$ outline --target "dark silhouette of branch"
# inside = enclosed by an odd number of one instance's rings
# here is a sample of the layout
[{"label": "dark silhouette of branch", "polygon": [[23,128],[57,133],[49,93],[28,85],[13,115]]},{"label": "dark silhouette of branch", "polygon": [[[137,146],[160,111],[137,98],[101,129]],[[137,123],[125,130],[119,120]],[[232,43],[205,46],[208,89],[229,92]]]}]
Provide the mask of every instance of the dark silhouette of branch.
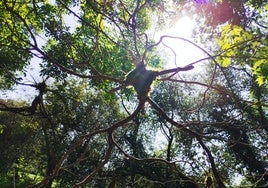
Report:
[{"label": "dark silhouette of branch", "polygon": [[225,186],[221,179],[216,167],[216,165],[214,161],[214,159],[210,151],[203,142],[201,138],[203,136],[193,131],[178,123],[174,121],[174,120],[167,116],[165,112],[152,100],[148,97],[148,101],[152,106],[154,108],[160,113],[160,115],[164,117],[167,121],[181,130],[182,130],[188,133],[192,136],[196,138],[201,146],[205,151],[207,154],[211,165],[212,171],[217,182],[219,187],[222,188],[226,187]]},{"label": "dark silhouette of branch", "polygon": [[119,127],[124,125],[134,119],[138,114],[142,108],[142,106],[145,104],[139,103],[138,107],[135,110],[131,115],[107,128],[94,131],[90,133],[80,136],[77,140],[66,152],[58,162],[54,169],[52,174],[48,177],[47,177],[41,182],[35,185],[31,186],[33,188],[44,187],[56,177],[61,169],[61,168],[64,163],[64,162],[73,151],[87,140],[91,139],[93,137],[98,134],[105,133],[105,131],[108,135],[109,141],[108,151],[106,152],[106,156],[103,162],[92,172],[94,174],[90,174],[82,181],[83,183],[77,185],[81,185],[85,183],[95,174],[106,164],[111,153],[110,154],[112,147],[113,143],[111,140],[113,131],[117,129]]},{"label": "dark silhouette of branch", "polygon": [[193,69],[195,67],[191,64],[189,65],[188,65],[184,67],[179,67],[171,69],[165,70],[163,70],[157,73],[157,76],[163,75],[171,73],[177,73],[183,71],[188,71]]},{"label": "dark silhouette of branch", "polygon": [[206,146],[200,137],[196,137],[196,138],[201,146],[205,151],[208,157],[209,161],[211,165],[212,171],[217,183],[219,188],[224,188],[226,187],[223,182],[218,171],[216,167],[216,165],[214,161],[214,157],[212,155],[210,151]]},{"label": "dark silhouette of branch", "polygon": [[39,92],[39,94],[35,97],[30,106],[22,107],[9,107],[7,103],[0,103],[0,106],[4,106],[2,107],[0,107],[0,110],[3,111],[8,111],[13,113],[17,113],[23,115],[32,115],[36,113],[38,105],[40,105],[42,103],[43,95],[46,91],[46,86],[45,82],[42,82],[35,85],[31,84],[26,84],[20,83],[23,85],[32,86],[30,87],[35,87]]},{"label": "dark silhouette of branch", "polygon": [[161,36],[158,42],[148,47],[148,48],[152,48],[159,45],[165,38],[168,38],[181,40],[189,43],[196,47],[202,51],[210,57],[214,63],[218,64],[214,57],[215,56],[213,56],[207,51],[203,48],[197,44],[185,38],[176,36],[164,35],[162,36]]},{"label": "dark silhouette of branch", "polygon": [[[76,188],[79,188],[90,180],[90,178],[100,171],[103,167],[109,160],[112,153],[113,145],[110,143],[109,143],[108,148],[103,161],[98,166],[94,171],[89,174],[81,181],[74,186],[72,187]],[[108,141],[110,142],[112,141]]]}]

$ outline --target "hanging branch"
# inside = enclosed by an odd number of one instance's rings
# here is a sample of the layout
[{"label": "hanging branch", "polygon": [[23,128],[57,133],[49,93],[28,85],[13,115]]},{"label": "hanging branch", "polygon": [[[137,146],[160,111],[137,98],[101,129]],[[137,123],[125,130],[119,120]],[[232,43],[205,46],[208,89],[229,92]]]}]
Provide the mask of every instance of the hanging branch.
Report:
[{"label": "hanging branch", "polygon": [[140,103],[133,113],[124,119],[115,123],[111,126],[107,128],[103,129],[97,130],[93,132],[80,136],[77,140],[66,152],[58,162],[54,169],[52,174],[48,177],[47,177],[41,182],[35,185],[31,186],[32,188],[39,187],[44,187],[56,177],[61,169],[64,163],[64,162],[69,156],[72,152],[74,152],[77,147],[81,145],[87,140],[91,139],[93,137],[98,134],[105,133],[109,134],[108,135],[109,145],[107,153],[106,151],[106,156],[103,162],[90,174],[81,181],[84,183],[78,183],[78,185],[80,185],[84,184],[95,174],[108,162],[109,156],[113,147],[112,136],[113,132],[119,127],[124,125],[134,119],[138,114],[142,108],[144,104]]},{"label": "hanging branch", "polygon": [[[181,161],[177,160],[173,161],[169,161],[161,158],[139,158],[131,155],[125,152],[115,140],[114,135],[113,133],[112,136],[112,141],[116,148],[128,158],[131,160],[137,161],[140,162],[150,162],[154,163],[156,162],[163,163],[169,165],[173,165],[174,168],[177,169],[176,163],[183,162],[183,163],[187,163],[187,161]],[[181,182],[186,182],[191,183],[194,187],[198,188],[199,187],[195,180],[190,177],[186,176],[186,175],[179,171],[177,171],[180,177],[184,179],[182,180],[178,180]]]},{"label": "hanging branch", "polygon": [[210,162],[212,170],[213,173],[216,180],[218,184],[219,188],[225,188],[225,186],[221,179],[215,164],[214,159],[210,151],[203,142],[201,138],[203,137],[203,136],[191,130],[180,124],[179,124],[169,117],[167,115],[155,102],[148,97],[148,101],[152,106],[152,107],[160,113],[160,115],[164,117],[167,121],[181,130],[182,130],[188,133],[197,139],[199,143],[204,150],[208,156],[208,158]]}]

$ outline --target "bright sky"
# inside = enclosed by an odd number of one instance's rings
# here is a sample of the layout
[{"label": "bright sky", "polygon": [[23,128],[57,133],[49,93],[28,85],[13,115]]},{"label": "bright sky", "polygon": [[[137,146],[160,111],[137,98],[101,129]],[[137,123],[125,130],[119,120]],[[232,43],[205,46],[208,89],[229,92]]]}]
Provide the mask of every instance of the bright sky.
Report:
[{"label": "bright sky", "polygon": [[[171,50],[163,45],[161,45],[161,49],[162,47],[168,55],[164,57],[166,58],[168,64],[163,66],[165,66],[167,70],[168,68],[183,67],[196,61],[205,57],[204,53],[199,49],[191,44],[181,40],[173,38],[169,39],[168,38],[163,40],[164,44],[173,49]],[[168,35],[172,36],[185,38],[193,42],[192,33],[196,23],[190,18],[187,16],[183,16],[185,17],[180,18],[172,28],[167,28],[167,29],[160,32],[155,35],[155,41],[159,41],[160,37],[164,35]],[[163,146],[164,148],[163,141],[165,144],[166,140],[161,131],[157,132],[157,133],[154,146],[159,149],[162,149]],[[188,72],[190,73],[193,71],[197,71],[198,67],[199,66],[195,65],[195,69]],[[176,55],[175,57],[174,53],[175,51]],[[174,52],[171,51],[173,50]],[[175,60],[176,57],[176,62]]]},{"label": "bright sky", "polygon": [[[171,39],[165,38],[163,41],[165,45],[166,45],[173,49],[171,50],[163,45],[162,46],[163,49],[167,52],[168,52],[169,56],[167,67],[168,68],[178,67],[182,67],[202,58],[204,58],[204,55],[202,51],[191,44],[181,40],[172,38]],[[155,36],[155,40],[158,41],[161,35],[168,35],[172,36],[181,37],[185,38],[191,41],[193,41],[192,37],[192,33],[195,25],[196,24],[192,19],[187,16],[183,16],[185,17],[180,18],[175,25],[171,28],[169,28],[160,32]],[[174,53],[175,51],[176,55],[175,57]],[[175,60],[176,57],[176,62]]]}]

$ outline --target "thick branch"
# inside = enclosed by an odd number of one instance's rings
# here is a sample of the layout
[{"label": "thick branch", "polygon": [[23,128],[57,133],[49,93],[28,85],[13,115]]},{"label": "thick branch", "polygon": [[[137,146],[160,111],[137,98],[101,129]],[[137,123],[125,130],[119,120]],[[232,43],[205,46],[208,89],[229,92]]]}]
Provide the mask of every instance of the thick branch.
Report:
[{"label": "thick branch", "polygon": [[157,77],[158,76],[171,73],[176,73],[182,71],[187,71],[192,69],[195,67],[192,65],[188,65],[184,67],[179,67],[171,69],[161,71],[157,73]]},{"label": "thick branch", "polygon": [[[110,138],[114,130],[121,126],[122,126],[130,121],[135,118],[142,108],[144,104],[140,103],[136,109],[131,115],[120,121],[116,123],[115,123],[110,127],[103,129],[97,130],[91,133],[84,135],[80,136],[77,140],[71,147],[62,157],[58,162],[51,175],[43,180],[43,181],[36,185],[31,186],[34,187],[43,187],[45,186],[52,180],[57,176],[64,162],[73,151],[79,146],[85,142],[83,141],[90,139],[94,136],[98,134],[107,132],[109,134],[109,138]],[[90,178],[101,169],[102,167],[101,165],[102,165],[106,164],[107,160],[106,158],[99,167],[97,172],[97,170],[95,170],[93,175],[89,175],[89,176],[85,178],[85,181],[88,181],[89,177]],[[110,146],[106,154],[107,157],[110,154],[112,147]]]}]

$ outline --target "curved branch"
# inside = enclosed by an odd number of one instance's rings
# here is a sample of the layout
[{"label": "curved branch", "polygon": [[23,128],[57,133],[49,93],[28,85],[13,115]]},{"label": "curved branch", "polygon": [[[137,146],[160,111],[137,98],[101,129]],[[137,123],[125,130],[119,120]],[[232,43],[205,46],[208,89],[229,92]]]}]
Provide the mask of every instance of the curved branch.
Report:
[{"label": "curved branch", "polygon": [[[109,135],[109,140],[111,140],[112,134],[114,130],[121,126],[122,126],[130,121],[135,118],[142,108],[144,104],[140,102],[138,106],[133,113],[124,119],[120,121],[115,123],[111,126],[107,128],[94,131],[94,132],[84,135],[80,136],[77,140],[71,147],[71,148],[66,151],[66,152],[58,162],[54,169],[52,174],[48,177],[43,180],[43,181],[36,185],[31,186],[33,187],[43,187],[45,186],[52,180],[57,176],[64,162],[73,151],[86,140],[90,139],[97,134],[103,133],[107,132]],[[112,147],[111,143],[110,146],[106,154],[107,160],[106,158],[97,169],[98,169],[98,171],[96,170],[95,169],[94,174],[90,175],[85,178],[85,181],[88,181],[89,177],[90,178],[96,173],[107,163],[108,158],[107,156],[110,154]]]},{"label": "curved branch", "polygon": [[95,170],[88,175],[80,182],[75,185],[74,188],[79,188],[83,185],[88,182],[88,180],[102,169],[104,165],[108,162],[110,157],[112,153],[113,145],[110,143],[107,151],[103,161]]},{"label": "curved branch", "polygon": [[196,137],[196,138],[201,146],[205,151],[208,156],[209,162],[210,162],[213,174],[218,184],[218,187],[220,188],[224,188],[226,187],[221,179],[220,175],[216,167],[216,165],[214,161],[214,157],[212,155],[210,151],[206,146],[200,137]]},{"label": "curved branch", "polygon": [[111,42],[118,45],[118,43],[113,40],[109,35],[102,30],[100,30],[100,28],[93,25],[89,22],[83,18],[78,15],[78,14],[73,11],[68,7],[67,6],[67,5],[60,0],[58,2],[71,13],[82,22],[89,26],[97,31],[101,32],[104,36],[108,38]]},{"label": "curved branch", "polygon": [[47,60],[59,68],[63,71],[70,74],[81,78],[96,79],[101,79],[108,80],[119,83],[123,83],[125,82],[119,79],[114,78],[110,76],[104,75],[100,73],[97,73],[97,75],[87,75],[81,74],[70,69],[64,66],[53,60],[50,56],[46,55],[43,51],[38,48],[34,49],[39,52],[43,57],[43,58]]},{"label": "curved branch", "polygon": [[203,83],[194,81],[189,81],[181,80],[166,78],[162,78],[158,80],[164,81],[179,82],[179,83],[192,84],[203,86],[208,88],[213,89],[217,91],[222,94],[227,94],[229,93],[225,91],[227,90],[223,90],[218,87],[215,87],[215,86]]},{"label": "curved branch", "polygon": [[168,117],[164,111],[152,100],[148,97],[148,102],[170,123],[175,126],[184,131],[188,133],[196,138],[203,149],[204,149],[208,156],[211,166],[214,176],[218,184],[219,188],[224,188],[225,186],[222,181],[216,167],[216,165],[214,161],[214,159],[211,153],[204,143],[203,142],[201,138],[202,138],[202,135],[199,134],[189,129],[188,129],[184,126],[176,122],[172,119]]},{"label": "curved branch", "polygon": [[[138,161],[141,162],[157,162],[164,163],[170,165],[174,165],[175,169],[176,167],[176,163],[180,162],[184,162],[188,163],[185,161],[181,161],[177,160],[173,161],[169,161],[161,158],[141,158],[135,157],[125,152],[119,145],[115,140],[113,134],[112,135],[112,141],[113,143],[120,152],[121,152],[127,157],[132,160]],[[199,184],[195,182],[195,180],[185,175],[179,171],[177,170],[178,174],[179,172],[180,177],[184,178],[183,182],[187,182],[192,183],[196,188],[200,187],[197,185]]]},{"label": "curved branch", "polygon": [[185,38],[176,36],[162,35],[164,36],[161,36],[158,42],[148,47],[151,48],[152,48],[159,45],[165,38],[169,38],[181,40],[189,43],[196,47],[202,51],[210,57],[211,60],[212,58],[213,62],[216,62],[214,63],[218,64],[215,58],[207,51],[203,48],[197,44]]}]

